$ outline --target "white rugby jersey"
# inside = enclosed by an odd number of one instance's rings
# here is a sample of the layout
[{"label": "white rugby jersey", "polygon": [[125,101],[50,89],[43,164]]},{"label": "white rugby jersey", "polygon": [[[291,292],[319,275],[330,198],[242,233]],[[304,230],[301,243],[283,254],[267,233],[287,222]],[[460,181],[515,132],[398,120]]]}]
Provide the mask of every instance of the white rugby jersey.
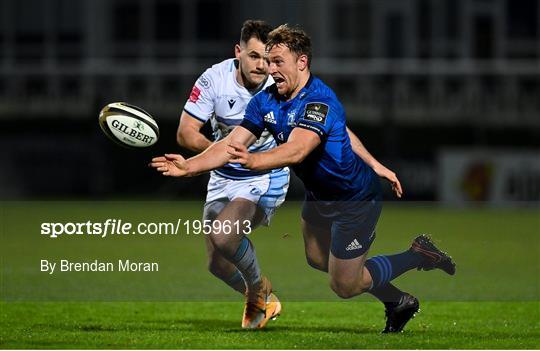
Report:
[{"label": "white rugby jersey", "polygon": [[[184,107],[185,112],[204,123],[210,119],[215,140],[223,139],[238,125],[242,122],[247,105],[253,96],[259,91],[274,83],[271,75],[259,90],[251,92],[237,82],[236,77],[236,71],[238,63],[237,59],[228,59],[220,63],[214,65],[203,73],[194,84],[189,98]],[[240,165],[230,163],[214,172],[229,178],[243,178],[268,173],[270,171],[253,171],[244,168]],[[275,147],[276,143],[271,134],[265,130],[261,136],[248,150],[252,152],[264,151]]]}]

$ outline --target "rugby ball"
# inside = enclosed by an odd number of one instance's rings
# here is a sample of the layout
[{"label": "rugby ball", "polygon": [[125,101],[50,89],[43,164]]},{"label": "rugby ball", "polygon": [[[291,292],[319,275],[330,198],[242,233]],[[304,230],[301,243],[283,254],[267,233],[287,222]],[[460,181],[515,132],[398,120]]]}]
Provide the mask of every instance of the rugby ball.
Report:
[{"label": "rugby ball", "polygon": [[107,105],[100,111],[99,118],[99,124],[104,133],[112,140],[120,145],[132,148],[141,148],[148,147],[155,144],[159,137],[159,129],[157,123],[147,112],[140,108],[123,102],[115,102]]}]

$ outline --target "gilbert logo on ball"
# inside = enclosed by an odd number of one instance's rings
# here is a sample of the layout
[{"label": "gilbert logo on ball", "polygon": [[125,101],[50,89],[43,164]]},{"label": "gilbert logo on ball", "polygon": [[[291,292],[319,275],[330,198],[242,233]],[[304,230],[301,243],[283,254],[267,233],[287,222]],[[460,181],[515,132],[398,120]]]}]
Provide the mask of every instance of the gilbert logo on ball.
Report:
[{"label": "gilbert logo on ball", "polygon": [[100,111],[99,118],[99,123],[102,130],[110,139],[123,146],[134,148],[142,148],[150,146],[156,143],[159,137],[159,129],[157,124],[150,114],[139,107],[122,102],[115,102],[107,105]]}]

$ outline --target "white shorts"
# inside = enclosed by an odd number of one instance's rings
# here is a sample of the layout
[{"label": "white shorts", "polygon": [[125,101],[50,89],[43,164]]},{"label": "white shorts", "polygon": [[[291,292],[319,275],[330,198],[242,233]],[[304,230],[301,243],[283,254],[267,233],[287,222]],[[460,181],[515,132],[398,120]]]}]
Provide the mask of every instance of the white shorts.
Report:
[{"label": "white shorts", "polygon": [[262,224],[268,225],[276,209],[284,202],[289,185],[290,174],[288,167],[284,169],[253,177],[244,179],[231,179],[213,172],[211,174],[207,189],[207,194],[205,208],[208,208],[213,202],[227,202],[239,198],[246,199],[258,205],[264,211],[265,217]]}]

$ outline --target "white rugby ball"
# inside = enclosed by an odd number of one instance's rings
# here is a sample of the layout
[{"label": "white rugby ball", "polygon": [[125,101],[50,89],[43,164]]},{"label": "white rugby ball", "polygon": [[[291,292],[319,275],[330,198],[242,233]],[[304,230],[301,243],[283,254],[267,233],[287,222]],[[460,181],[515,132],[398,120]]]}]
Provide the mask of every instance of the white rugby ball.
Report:
[{"label": "white rugby ball", "polygon": [[123,102],[115,102],[107,105],[100,111],[99,118],[99,123],[102,130],[110,139],[123,146],[134,148],[141,148],[148,147],[155,144],[159,137],[159,129],[157,123],[147,112],[140,108]]}]

